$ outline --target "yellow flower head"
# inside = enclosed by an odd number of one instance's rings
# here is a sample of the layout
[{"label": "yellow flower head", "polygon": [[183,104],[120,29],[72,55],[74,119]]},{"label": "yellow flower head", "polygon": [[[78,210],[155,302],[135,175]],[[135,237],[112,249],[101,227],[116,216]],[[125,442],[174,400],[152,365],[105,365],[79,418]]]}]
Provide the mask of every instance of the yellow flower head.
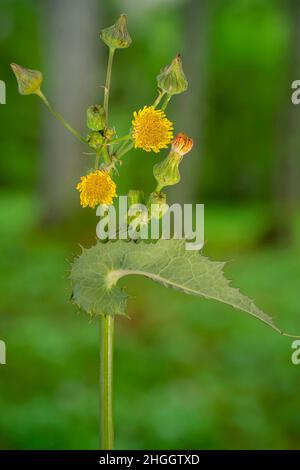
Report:
[{"label": "yellow flower head", "polygon": [[162,148],[166,148],[173,138],[173,124],[167,118],[165,114],[162,110],[156,110],[153,106],[145,107],[137,112],[134,112],[134,120],[132,121],[133,129],[133,137],[135,148],[141,148],[148,152],[153,151],[157,154]]},{"label": "yellow flower head", "polygon": [[103,204],[112,205],[113,199],[116,195],[116,186],[109,174],[106,171],[98,170],[94,172],[82,177],[76,188],[80,193],[80,202],[83,208],[88,206],[92,208],[98,205]]}]

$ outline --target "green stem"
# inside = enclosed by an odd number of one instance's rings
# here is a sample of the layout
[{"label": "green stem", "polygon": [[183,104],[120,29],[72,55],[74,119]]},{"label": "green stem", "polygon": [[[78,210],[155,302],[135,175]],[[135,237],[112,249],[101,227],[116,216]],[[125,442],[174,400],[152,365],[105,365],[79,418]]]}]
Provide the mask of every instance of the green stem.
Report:
[{"label": "green stem", "polygon": [[96,154],[95,161],[95,170],[98,170],[100,161],[101,152],[97,152]]},{"label": "green stem", "polygon": [[112,450],[114,445],[113,416],[113,408],[112,403],[113,399],[112,395],[113,377],[113,348],[114,326],[114,317],[110,315],[105,315],[101,317],[101,342],[100,365],[100,450]]},{"label": "green stem", "polygon": [[132,138],[131,134],[129,134],[120,138],[113,139],[108,142],[108,145],[120,143],[121,142],[130,140]]},{"label": "green stem", "polygon": [[161,105],[161,110],[163,110],[164,111],[169,103],[170,100],[172,96],[168,94],[166,95],[168,96],[166,96],[162,106]]},{"label": "green stem", "polygon": [[167,92],[161,91],[160,91],[158,95],[158,96],[153,104],[153,107],[156,108],[165,94]]},{"label": "green stem", "polygon": [[102,149],[103,158],[105,163],[108,165],[111,163],[111,160],[108,149],[106,145],[104,145]]},{"label": "green stem", "polygon": [[87,140],[78,133],[61,115],[53,109],[49,102],[43,93],[40,91],[41,92],[37,93],[54,117],[60,121],[67,130],[71,133],[81,142],[86,144]]},{"label": "green stem", "polygon": [[110,48],[109,51],[108,63],[107,70],[105,87],[104,92],[104,107],[106,119],[106,127],[108,124],[108,108],[109,98],[111,79],[112,67],[114,54],[115,50],[114,48]]},{"label": "green stem", "polygon": [[164,186],[160,184],[159,183],[156,187],[154,192],[161,192],[161,191],[164,187]]},{"label": "green stem", "polygon": [[130,144],[123,148],[121,151],[116,153],[116,158],[120,159],[123,156],[132,149],[134,145],[133,142],[130,142]]}]

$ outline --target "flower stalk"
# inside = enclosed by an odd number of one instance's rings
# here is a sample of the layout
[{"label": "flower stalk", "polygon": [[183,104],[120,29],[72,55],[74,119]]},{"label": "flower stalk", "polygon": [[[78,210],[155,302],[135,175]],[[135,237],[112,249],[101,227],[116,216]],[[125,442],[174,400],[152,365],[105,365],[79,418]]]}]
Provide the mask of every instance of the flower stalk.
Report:
[{"label": "flower stalk", "polygon": [[75,130],[60,114],[53,109],[48,100],[42,92],[41,89],[37,94],[42,100],[47,107],[48,109],[55,118],[59,120],[64,127],[76,138],[81,142],[85,144],[87,143],[87,141],[84,137],[80,135],[80,133]]},{"label": "flower stalk", "polygon": [[114,329],[114,317],[111,315],[103,315],[100,320],[101,322],[101,337],[100,360],[100,450],[112,450],[114,446],[113,406],[113,351]]},{"label": "flower stalk", "polygon": [[115,48],[110,47],[109,50],[108,64],[107,68],[106,81],[104,91],[104,109],[106,117],[106,126],[108,123],[108,110],[109,98],[111,81],[112,67],[115,50]]}]

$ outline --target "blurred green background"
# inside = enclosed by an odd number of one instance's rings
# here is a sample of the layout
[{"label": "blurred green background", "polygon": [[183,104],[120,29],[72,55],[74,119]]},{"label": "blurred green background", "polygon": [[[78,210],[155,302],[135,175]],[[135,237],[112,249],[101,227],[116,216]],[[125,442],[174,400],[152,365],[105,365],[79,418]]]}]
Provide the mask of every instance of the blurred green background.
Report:
[{"label": "blurred green background", "polygon": [[[190,89],[170,103],[168,113],[177,130],[193,135],[196,145],[182,165],[182,183],[168,191],[170,201],[205,203],[205,253],[214,259],[230,260],[225,273],[275,319],[283,330],[299,334],[300,222],[299,175],[300,109],[291,104],[291,82],[300,78],[300,3],[295,0],[122,0],[106,1],[94,0],[0,0],[0,78],[7,84],[7,105],[0,105],[0,182],[1,245],[0,338],[7,343],[7,365],[0,366],[0,449],[94,449],[98,444],[99,320],[92,321],[69,303],[68,270],[72,257],[80,252],[79,243],[88,247],[95,242],[96,213],[80,208],[75,183],[93,160],[45,111],[37,96],[20,97],[9,64],[13,62],[45,72],[44,91],[55,107],[77,128],[85,133],[85,108],[101,99],[107,52],[99,37],[100,28],[112,24],[120,13],[126,12],[133,43],[129,49],[117,52],[113,72],[111,100],[111,119],[120,135],[127,131],[133,111],[153,101],[156,95],[155,78],[161,67],[170,62],[177,52],[181,51]],[[126,449],[300,449],[300,425],[299,404],[300,368],[291,363],[291,339],[279,336],[251,317],[222,305],[164,289],[144,279],[127,278],[130,319],[117,318],[115,364],[116,447]],[[141,186],[147,193],[153,189],[152,165],[162,156],[135,151],[126,157],[118,179],[119,195]]]}]

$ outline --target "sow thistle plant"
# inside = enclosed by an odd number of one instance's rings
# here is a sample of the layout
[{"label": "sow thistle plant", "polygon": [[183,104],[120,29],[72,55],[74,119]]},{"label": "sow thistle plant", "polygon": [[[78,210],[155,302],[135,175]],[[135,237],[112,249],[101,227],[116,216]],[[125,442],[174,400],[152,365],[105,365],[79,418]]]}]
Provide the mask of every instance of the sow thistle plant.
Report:
[{"label": "sow thistle plant", "polygon": [[[117,285],[120,279],[129,275],[144,276],[164,286],[189,294],[219,301],[252,315],[280,333],[286,335],[274,323],[271,317],[258,308],[252,300],[241,294],[238,289],[231,287],[223,272],[224,263],[211,261],[198,251],[186,251],[184,239],[160,239],[155,242],[115,240],[104,243],[100,241],[93,247],[86,249],[74,260],[71,270],[72,301],[91,317],[101,316],[100,393],[100,445],[102,449],[113,449],[114,436],[113,427],[113,393],[112,384],[114,321],[116,315],[126,315],[127,293]],[[151,211],[146,223],[162,217],[165,211],[167,197],[162,189],[180,182],[180,165],[193,146],[193,140],[181,131],[174,138],[174,124],[167,118],[166,109],[172,97],[185,91],[188,85],[182,66],[181,56],[177,55],[169,65],[162,69],[157,77],[158,93],[154,103],[143,106],[133,113],[127,136],[118,137],[114,128],[109,124],[109,100],[113,60],[117,50],[129,47],[132,41],[127,29],[126,16],[122,14],[114,25],[101,31],[100,37],[108,47],[109,53],[103,103],[92,105],[87,109],[86,119],[88,131],[87,136],[81,136],[51,105],[41,89],[43,77],[40,71],[24,68],[16,64],[11,65],[17,80],[20,94],[25,95],[36,94],[44,103],[52,114],[81,142],[87,146],[95,157],[94,168],[83,175],[77,185],[81,207],[94,209],[100,205],[110,206],[116,202],[118,189],[113,179],[123,159],[132,149],[143,149],[146,153],[145,158],[154,158],[153,174],[157,185],[145,201]],[[128,201],[133,204],[145,202],[142,190],[129,190]],[[168,156],[158,161],[148,153],[158,154],[169,147]]]}]

